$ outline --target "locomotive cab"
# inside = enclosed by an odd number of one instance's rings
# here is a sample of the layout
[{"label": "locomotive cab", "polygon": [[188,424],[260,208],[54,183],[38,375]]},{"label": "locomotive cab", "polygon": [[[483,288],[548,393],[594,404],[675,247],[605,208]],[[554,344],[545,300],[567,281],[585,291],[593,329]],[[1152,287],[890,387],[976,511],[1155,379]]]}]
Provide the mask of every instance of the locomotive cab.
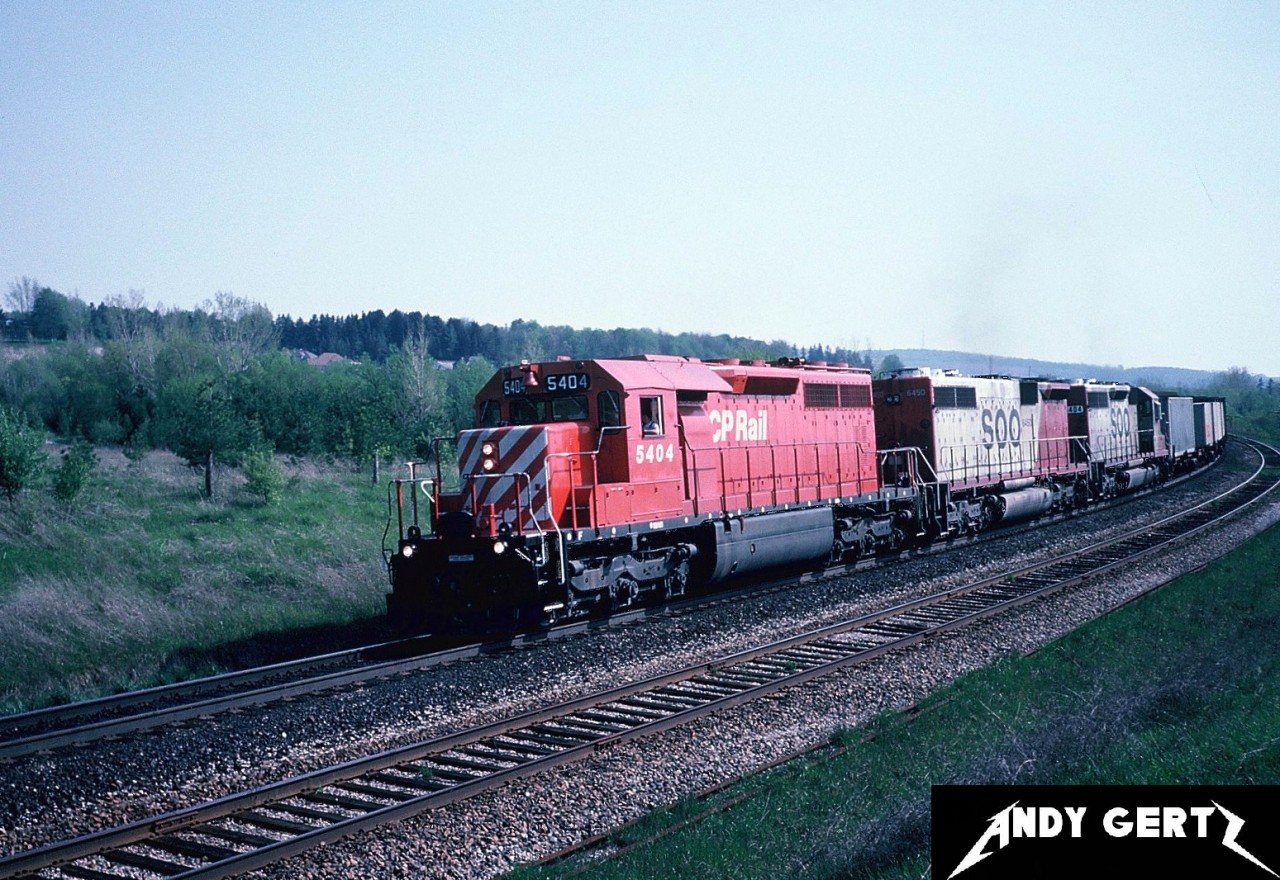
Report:
[{"label": "locomotive cab", "polygon": [[[643,592],[642,582],[671,589],[672,568],[696,554],[692,546],[654,556],[645,550],[652,541],[641,524],[688,513],[677,392],[669,374],[681,364],[663,370],[643,361],[562,361],[502,368],[476,396],[476,427],[459,433],[457,488],[442,492],[439,459],[436,481],[416,488],[427,492],[429,533],[421,531],[415,517],[388,563],[393,590],[387,598],[392,617],[436,630],[495,631],[524,628],[563,613],[569,605],[614,603],[618,590],[601,590],[592,585],[622,582],[627,596]],[[634,551],[637,571],[621,574],[598,571],[574,548],[600,540]],[[704,368],[681,378],[725,386]],[[677,582],[687,578],[687,571],[674,572]],[[585,586],[573,595],[575,581]]]}]

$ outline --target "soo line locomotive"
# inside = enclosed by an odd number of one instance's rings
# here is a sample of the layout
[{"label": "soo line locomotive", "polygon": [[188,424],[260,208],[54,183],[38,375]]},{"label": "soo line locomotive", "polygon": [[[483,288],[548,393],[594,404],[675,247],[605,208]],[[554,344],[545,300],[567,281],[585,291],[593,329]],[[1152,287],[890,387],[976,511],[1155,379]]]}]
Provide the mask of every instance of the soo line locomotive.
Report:
[{"label": "soo line locomotive", "polygon": [[457,435],[457,486],[444,488],[439,453],[432,478],[411,465],[409,479],[393,481],[392,514],[400,536],[394,548],[384,547],[391,585],[388,613],[402,630],[464,636],[522,631],[705,590],[732,577],[780,566],[822,566],[986,530],[998,524],[1063,511],[1156,483],[1218,455],[1226,435],[1222,399],[1160,394],[1129,384],[960,375],[952,371],[908,369],[874,381],[867,369],[790,359],[769,363],[647,355],[634,358],[521,363],[498,370],[476,397],[476,427]]}]

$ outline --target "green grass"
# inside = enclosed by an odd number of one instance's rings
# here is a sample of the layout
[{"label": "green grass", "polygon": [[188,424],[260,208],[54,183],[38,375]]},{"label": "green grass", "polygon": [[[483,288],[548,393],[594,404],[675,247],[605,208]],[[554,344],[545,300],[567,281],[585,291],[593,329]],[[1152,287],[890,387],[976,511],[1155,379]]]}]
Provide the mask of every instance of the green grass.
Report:
[{"label": "green grass", "polygon": [[[655,842],[590,866],[580,857],[549,868],[525,868],[514,873],[521,878],[558,877],[580,868],[586,878],[920,878],[929,872],[929,787],[931,783],[1053,784],[1280,783],[1280,572],[1280,530],[1277,526],[1205,570],[1066,636],[1029,658],[1010,658],[966,677],[930,698],[914,722],[895,714],[878,719],[866,732],[837,731],[838,746],[728,789],[711,800],[748,795],[744,800]],[[624,841],[639,840],[707,808],[708,804],[687,801],[651,815],[621,835]]]},{"label": "green grass", "polygon": [[243,491],[243,477],[223,470],[215,501],[201,498],[202,476],[168,454],[154,453],[138,464],[100,450],[102,462],[75,508],[66,511],[45,495],[27,494],[12,505],[0,502],[0,713],[220,671],[242,663],[264,662],[314,647],[326,650],[349,622],[369,620],[380,626],[385,586],[380,548],[386,512],[385,491],[348,467],[297,463],[285,467],[289,483],[281,500],[267,506]]}]

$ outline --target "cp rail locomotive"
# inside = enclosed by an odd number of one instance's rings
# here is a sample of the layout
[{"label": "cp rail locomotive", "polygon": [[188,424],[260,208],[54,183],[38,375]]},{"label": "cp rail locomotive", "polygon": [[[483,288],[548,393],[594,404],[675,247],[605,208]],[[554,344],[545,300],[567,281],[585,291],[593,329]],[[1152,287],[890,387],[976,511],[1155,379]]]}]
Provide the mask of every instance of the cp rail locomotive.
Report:
[{"label": "cp rail locomotive", "polygon": [[399,541],[384,549],[391,585],[387,607],[394,624],[407,631],[466,636],[523,631],[709,589],[729,578],[780,566],[822,566],[982,531],[999,524],[1063,511],[1152,484],[1218,455],[1226,434],[1221,399],[1156,394],[1132,384],[960,376],[953,371],[903,370],[873,381],[868,369],[791,359],[768,363],[648,355],[631,358],[522,363],[500,369],[476,396],[476,427],[458,434],[456,486],[445,489],[439,453],[430,478],[411,465],[409,479],[392,481],[392,514]]}]

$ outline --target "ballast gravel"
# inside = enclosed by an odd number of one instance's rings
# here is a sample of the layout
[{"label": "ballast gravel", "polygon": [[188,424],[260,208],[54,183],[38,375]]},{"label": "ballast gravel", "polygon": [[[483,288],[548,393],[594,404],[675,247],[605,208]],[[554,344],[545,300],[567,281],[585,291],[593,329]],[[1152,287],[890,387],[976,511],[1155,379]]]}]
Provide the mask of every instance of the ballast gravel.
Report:
[{"label": "ballast gravel", "polygon": [[[0,847],[10,853],[150,816],[630,681],[646,678],[982,577],[1018,563],[1040,560],[1164,515],[1195,497],[1209,497],[1239,479],[1226,466],[1129,504],[989,542],[925,556],[777,593],[715,604],[674,617],[664,617],[286,703],[160,729],[148,735],[19,759],[0,766]],[[1280,519],[1280,503],[1273,502],[1234,523],[1122,573],[1103,577],[1014,612],[663,733],[610,748],[578,763],[510,783],[503,788],[314,850],[251,876],[277,878],[373,876],[390,877],[489,878],[622,824],[647,812],[826,740],[835,729],[862,724],[882,712],[913,705],[938,687],[1005,655],[1030,651],[1159,583],[1220,555]]]}]

